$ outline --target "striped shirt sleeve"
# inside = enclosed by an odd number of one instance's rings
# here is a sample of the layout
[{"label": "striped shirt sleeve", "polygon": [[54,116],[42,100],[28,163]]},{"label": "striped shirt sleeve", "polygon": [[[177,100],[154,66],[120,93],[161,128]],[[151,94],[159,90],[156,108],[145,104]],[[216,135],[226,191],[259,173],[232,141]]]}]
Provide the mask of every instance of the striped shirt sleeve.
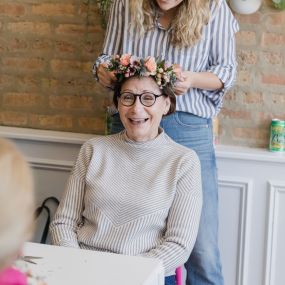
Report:
[{"label": "striped shirt sleeve", "polygon": [[108,61],[112,55],[120,54],[122,49],[122,45],[124,29],[124,21],[125,17],[124,16],[125,10],[123,0],[117,0],[113,2],[110,11],[108,25],[103,46],[103,51],[101,55],[97,58],[93,66],[93,72],[94,76],[98,81],[97,73],[97,69],[101,63]]},{"label": "striped shirt sleeve", "polygon": [[168,215],[167,224],[167,229],[161,244],[146,253],[142,254],[142,256],[156,258],[160,259],[163,263],[166,272],[171,272],[171,269],[178,267],[186,262],[194,246],[197,236],[202,205],[201,177],[200,170],[200,163],[196,153],[194,156],[192,153],[190,157],[187,156],[181,165],[180,172],[180,176],[177,180],[177,191]]},{"label": "striped shirt sleeve", "polygon": [[77,231],[80,226],[82,218],[83,204],[84,197],[85,191],[85,178],[89,163],[91,158],[92,152],[91,146],[86,143],[81,147],[80,153],[69,178],[67,182],[66,188],[56,213],[52,222],[50,226],[50,231],[53,244],[61,246],[79,248],[77,236]]},{"label": "striped shirt sleeve", "polygon": [[223,83],[223,89],[210,91],[208,90],[202,90],[203,94],[213,101],[215,106],[220,106],[222,102],[223,97],[226,91],[232,87],[236,78],[237,67],[236,56],[236,51],[235,34],[239,29],[238,24],[231,11],[225,1],[220,1],[218,5],[213,12],[213,16],[211,26],[211,33],[212,37],[211,42],[211,46],[209,60],[209,66],[208,71],[214,73]]}]

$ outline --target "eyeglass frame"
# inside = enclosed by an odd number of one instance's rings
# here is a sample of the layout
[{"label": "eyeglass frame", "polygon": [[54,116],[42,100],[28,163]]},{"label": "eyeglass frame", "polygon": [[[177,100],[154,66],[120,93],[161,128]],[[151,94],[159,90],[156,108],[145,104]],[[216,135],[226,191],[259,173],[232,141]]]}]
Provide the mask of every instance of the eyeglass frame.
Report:
[{"label": "eyeglass frame", "polygon": [[[127,91],[120,93],[118,97],[120,99],[122,94],[129,94],[135,97],[134,98],[134,99],[132,104],[130,105],[126,105],[121,102],[121,99],[120,101],[122,105],[126,107],[130,107],[134,105],[136,101],[137,97],[139,97],[139,100],[142,105],[146,107],[152,107],[156,102],[157,98],[162,97],[160,96],[165,96],[165,94],[162,94],[158,95],[154,93],[148,91],[146,92],[140,93],[142,94],[137,94]],[[149,106],[144,104],[142,101],[142,96],[145,94],[150,94],[154,96],[154,100],[153,104],[149,105]]]}]

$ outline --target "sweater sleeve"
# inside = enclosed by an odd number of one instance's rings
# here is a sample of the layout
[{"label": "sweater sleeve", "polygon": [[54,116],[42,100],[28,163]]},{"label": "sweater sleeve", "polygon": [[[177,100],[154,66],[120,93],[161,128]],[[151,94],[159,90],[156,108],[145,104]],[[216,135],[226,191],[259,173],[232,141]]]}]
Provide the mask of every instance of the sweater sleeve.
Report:
[{"label": "sweater sleeve", "polygon": [[163,263],[165,269],[166,275],[173,273],[175,269],[186,262],[194,246],[198,231],[199,224],[202,206],[201,173],[199,160],[197,156],[193,151],[191,155],[185,157],[181,165],[177,182],[177,188],[175,196],[168,215],[167,226],[165,234],[162,243],[148,252],[141,255],[148,257],[159,258]]},{"label": "sweater sleeve", "polygon": [[116,0],[115,2],[114,0],[110,9],[110,14],[104,42],[103,47],[103,51],[99,57],[96,60],[93,66],[93,72],[94,76],[98,81],[97,73],[97,69],[101,63],[108,61],[112,55],[120,54],[122,49],[122,45],[124,29],[124,16],[125,12],[124,9],[125,5],[123,0]]},{"label": "sweater sleeve", "polygon": [[59,205],[53,220],[50,226],[50,231],[51,235],[52,243],[56,245],[70,247],[79,248],[77,237],[77,231],[81,224],[82,220],[82,213],[84,205],[85,179],[89,164],[93,151],[92,145],[87,142],[81,148],[79,155],[68,180],[66,186],[65,191]]},{"label": "sweater sleeve", "polygon": [[202,90],[203,94],[213,102],[215,106],[221,107],[223,97],[226,91],[232,87],[236,78],[237,67],[236,52],[235,33],[239,31],[239,26],[225,0],[220,0],[217,6],[212,8],[212,12],[213,16],[210,23],[211,27],[211,46],[209,58],[209,66],[207,71],[216,75],[223,83],[223,88],[218,90]]}]

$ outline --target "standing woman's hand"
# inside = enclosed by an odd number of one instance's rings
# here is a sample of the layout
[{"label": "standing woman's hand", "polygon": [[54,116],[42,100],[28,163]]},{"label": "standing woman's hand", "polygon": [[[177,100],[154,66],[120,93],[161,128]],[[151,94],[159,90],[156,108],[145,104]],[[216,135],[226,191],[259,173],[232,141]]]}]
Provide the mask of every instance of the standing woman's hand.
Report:
[{"label": "standing woman's hand", "polygon": [[176,70],[174,70],[177,76],[177,81],[175,82],[173,90],[175,94],[177,96],[185,94],[192,86],[192,77],[194,74],[193,72],[189,71],[184,71],[180,70],[177,74]]},{"label": "standing woman's hand", "polygon": [[223,88],[224,88],[224,83],[220,80],[218,76],[212,72],[205,71],[203,72],[198,72],[186,71],[182,70],[180,66],[179,65],[175,65],[174,72],[175,72],[177,77],[177,81],[175,82],[173,90],[175,94],[177,96],[185,94],[190,88],[196,88],[206,90],[219,90]]},{"label": "standing woman's hand", "polygon": [[107,68],[108,64],[106,62],[101,64],[100,64],[97,70],[97,75],[99,79],[99,82],[102,86],[113,89],[114,85],[114,84],[117,80],[115,75],[113,71],[108,71]]}]

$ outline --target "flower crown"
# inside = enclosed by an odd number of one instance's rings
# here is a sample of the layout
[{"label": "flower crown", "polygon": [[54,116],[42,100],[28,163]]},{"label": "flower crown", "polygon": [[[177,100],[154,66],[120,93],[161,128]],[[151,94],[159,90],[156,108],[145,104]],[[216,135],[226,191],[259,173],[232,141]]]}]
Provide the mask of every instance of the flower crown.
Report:
[{"label": "flower crown", "polygon": [[172,87],[177,78],[174,69],[173,65],[168,64],[165,60],[158,61],[153,57],[148,57],[144,59],[128,54],[124,54],[120,56],[118,54],[112,58],[109,63],[107,67],[107,71],[114,71],[116,77],[119,83],[125,78],[133,76],[149,76],[153,77],[158,85],[161,89],[168,85]]}]

